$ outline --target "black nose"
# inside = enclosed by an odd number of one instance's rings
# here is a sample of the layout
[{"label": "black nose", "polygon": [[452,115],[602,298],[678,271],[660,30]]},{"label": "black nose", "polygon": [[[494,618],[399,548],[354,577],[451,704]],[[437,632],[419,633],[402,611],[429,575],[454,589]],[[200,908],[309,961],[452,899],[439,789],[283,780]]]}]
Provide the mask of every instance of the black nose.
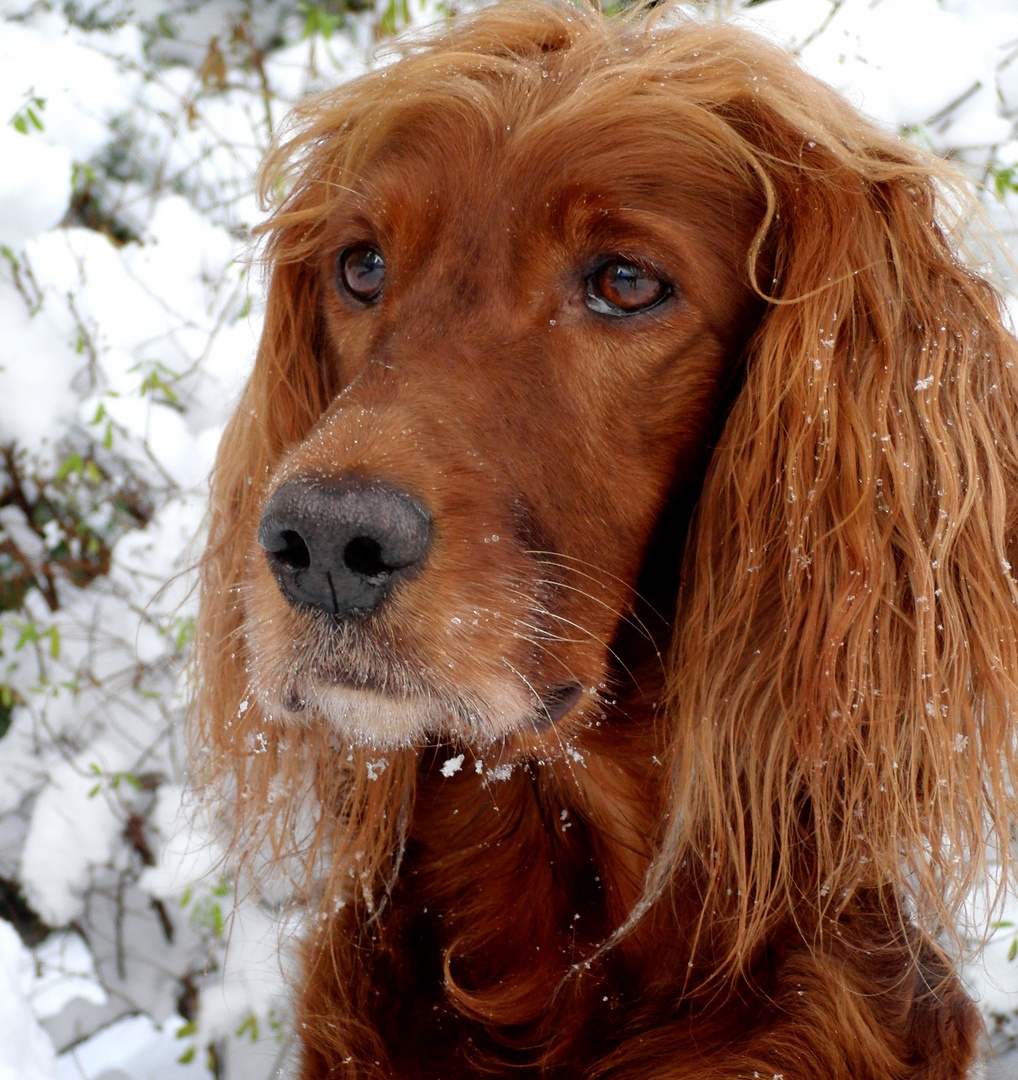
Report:
[{"label": "black nose", "polygon": [[329,480],[302,478],[286,482],[272,494],[263,513],[257,539],[266,552],[268,564],[290,604],[320,609],[338,616],[360,616],[377,609],[397,579],[411,575],[420,568],[431,537],[431,515],[411,494],[378,482],[349,477]]}]

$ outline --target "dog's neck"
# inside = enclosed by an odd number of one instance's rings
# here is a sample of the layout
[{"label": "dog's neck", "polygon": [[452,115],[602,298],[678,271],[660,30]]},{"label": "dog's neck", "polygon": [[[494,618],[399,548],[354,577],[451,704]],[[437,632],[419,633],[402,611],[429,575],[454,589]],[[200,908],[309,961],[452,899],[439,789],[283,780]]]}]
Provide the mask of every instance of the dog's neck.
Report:
[{"label": "dog's neck", "polygon": [[[552,1018],[596,998],[608,1013],[626,993],[625,969],[641,970],[626,957],[646,948],[639,932],[603,960],[597,953],[627,918],[641,893],[659,826],[665,771],[652,720],[653,700],[640,700],[564,740],[555,749],[556,761],[467,751],[458,769],[447,776],[441,769],[455,754],[446,746],[421,758],[413,817],[399,876],[377,928],[376,948],[387,973],[399,972],[399,983],[377,997],[370,1008],[379,1031],[401,1036],[385,1040],[389,1046],[428,1046],[427,1053],[444,1056],[439,1043],[489,1039],[493,1028],[504,1032],[507,1043],[533,1047],[546,1039]],[[390,980],[380,969],[367,981],[384,988]],[[627,754],[617,753],[620,736],[630,743]],[[422,1027],[417,1039],[407,1039],[407,1027]],[[632,986],[633,1000],[646,988]]]}]

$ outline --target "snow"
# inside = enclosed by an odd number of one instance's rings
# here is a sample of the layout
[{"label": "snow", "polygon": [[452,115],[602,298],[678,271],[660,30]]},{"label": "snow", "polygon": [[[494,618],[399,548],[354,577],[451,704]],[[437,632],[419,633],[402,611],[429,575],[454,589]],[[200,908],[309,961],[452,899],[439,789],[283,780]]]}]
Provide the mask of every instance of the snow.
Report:
[{"label": "snow", "polygon": [[56,1065],[53,1046],[33,1012],[21,985],[22,972],[32,968],[32,958],[21,942],[14,927],[0,919],[0,1080],[53,1080]]},{"label": "snow", "polygon": [[465,755],[461,753],[446,760],[441,767],[440,771],[444,777],[449,778],[456,774],[462,767],[465,759]]},{"label": "snow", "polygon": [[98,773],[90,771],[90,766],[99,769],[91,752],[75,761],[61,761],[52,768],[46,784],[38,795],[31,816],[23,853],[19,876],[26,898],[37,913],[51,926],[68,925],[83,913],[84,894],[91,870],[109,859],[122,825],[115,808],[103,792]]},{"label": "snow", "polygon": [[[0,612],[0,871],[45,925],[0,922],[0,1080],[191,1080],[204,1075],[206,1047],[220,1046],[227,1080],[267,1079],[289,1052],[285,973],[300,923],[234,882],[212,827],[187,802],[181,734],[187,647],[195,612],[192,567],[200,549],[206,478],[225,419],[238,399],[262,328],[261,274],[253,266],[250,229],[259,219],[252,178],[269,140],[297,96],[357,75],[376,62],[377,15],[350,16],[333,36],[307,35],[296,3],[263,0],[110,0],[98,6],[0,0],[0,160],[10,163],[0,179],[0,446],[17,444],[27,498],[47,497],[67,511],[39,523],[13,502],[0,507],[0,539],[15,545],[34,574],[98,544],[107,562],[90,581],[58,573],[51,597],[36,588]],[[1018,8],[1012,0],[770,0],[732,14],[801,54],[802,62],[880,122],[953,156],[977,178],[1018,166]],[[1005,1052],[1018,1038],[1018,960],[1012,958],[1018,909],[1012,902],[967,977]],[[993,223],[1012,237],[1015,194],[985,203]],[[201,74],[215,40],[225,65],[224,86]],[[435,0],[410,0],[409,23],[420,26],[435,17]],[[1018,1062],[1005,1053],[988,1075],[1018,1078]],[[509,768],[477,762],[474,768],[492,782],[506,779]],[[460,753],[441,765],[447,778],[463,770]],[[369,777],[380,777],[386,762],[369,764]]]},{"label": "snow", "polygon": [[67,147],[48,145],[38,140],[30,140],[10,129],[0,129],[0,159],[19,161],[18,170],[5,170],[0,183],[0,243],[12,250],[20,249],[29,239],[58,224],[64,215],[70,198],[71,188],[72,154]]},{"label": "snow", "polygon": [[44,1019],[59,1015],[71,1001],[80,999],[99,1005],[107,1004],[108,995],[98,980],[94,959],[81,935],[74,931],[52,933],[34,951],[34,963],[23,975],[23,988],[28,983],[27,995],[37,1018]]},{"label": "snow", "polygon": [[201,882],[211,879],[222,870],[224,853],[209,832],[200,827],[193,812],[186,807],[184,789],[179,785],[167,784],[160,787],[150,819],[153,831],[163,842],[155,865],[146,869],[141,876],[139,885],[154,897],[170,900],[174,899]]},{"label": "snow", "polygon": [[74,1048],[73,1052],[63,1055],[59,1061],[56,1073],[57,1080],[95,1080],[112,1069],[124,1070],[160,1040],[161,1033],[148,1016],[129,1016],[100,1031]]},{"label": "snow", "polygon": [[968,111],[964,135],[966,144],[999,142],[1011,136],[1012,124],[997,112],[992,72],[1000,56],[999,44],[1008,40],[1008,29],[995,20],[980,33],[969,14],[980,4],[954,4],[955,11],[935,0],[904,0],[874,4],[867,0],[846,0],[823,30],[808,40],[823,24],[829,7],[809,0],[772,0],[749,11],[744,21],[784,44],[799,48],[804,67],[846,95],[863,112],[897,130],[931,120],[978,83],[979,87]]}]

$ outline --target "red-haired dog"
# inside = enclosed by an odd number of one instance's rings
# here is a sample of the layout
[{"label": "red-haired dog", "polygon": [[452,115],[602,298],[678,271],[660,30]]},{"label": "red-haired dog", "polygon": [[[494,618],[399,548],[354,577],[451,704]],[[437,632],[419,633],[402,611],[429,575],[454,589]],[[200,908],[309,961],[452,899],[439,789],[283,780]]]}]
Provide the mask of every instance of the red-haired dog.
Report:
[{"label": "red-haired dog", "polygon": [[982,1025],[951,966],[957,906],[985,872],[985,851],[1006,860],[1016,787],[1018,354],[991,288],[960,261],[936,218],[946,173],[923,153],[876,128],[775,49],[741,30],[646,14],[619,18],[519,1],[463,18],[408,46],[400,61],[305,103],[266,167],[264,190],[283,193],[268,226],[271,286],[257,365],[219,451],[204,574],[194,738],[205,780],[230,801],[240,846],[296,867],[310,917],[296,1011],[304,1079],[520,1077],[727,1080],[961,1079],[978,1054]]}]

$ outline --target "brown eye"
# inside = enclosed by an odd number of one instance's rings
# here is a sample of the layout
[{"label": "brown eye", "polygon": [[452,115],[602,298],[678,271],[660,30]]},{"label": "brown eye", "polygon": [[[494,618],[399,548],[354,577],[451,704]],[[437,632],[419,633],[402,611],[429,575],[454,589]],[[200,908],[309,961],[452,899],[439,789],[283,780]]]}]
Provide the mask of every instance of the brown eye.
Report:
[{"label": "brown eye", "polygon": [[378,249],[368,244],[359,244],[342,251],[337,258],[336,281],[344,291],[363,303],[372,303],[380,297],[384,283],[386,272],[384,259]]},{"label": "brown eye", "polygon": [[621,259],[605,263],[586,279],[586,301],[588,308],[598,313],[616,316],[625,316],[639,313],[650,309],[672,293],[672,288],[653,273],[638,265]]}]

